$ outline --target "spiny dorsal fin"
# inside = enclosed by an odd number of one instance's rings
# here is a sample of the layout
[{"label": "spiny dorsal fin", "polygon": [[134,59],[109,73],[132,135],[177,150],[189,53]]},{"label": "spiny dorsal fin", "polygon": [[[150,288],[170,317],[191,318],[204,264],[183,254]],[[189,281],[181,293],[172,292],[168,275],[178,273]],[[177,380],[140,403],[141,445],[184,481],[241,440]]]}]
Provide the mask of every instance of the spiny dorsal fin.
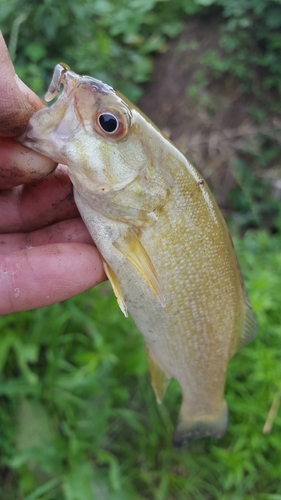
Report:
[{"label": "spiny dorsal fin", "polygon": [[243,284],[242,313],[242,324],[240,328],[240,333],[237,339],[230,352],[229,359],[231,359],[241,348],[245,346],[249,343],[255,338],[257,330],[257,323],[256,318],[254,314],[245,289]]},{"label": "spiny dorsal fin", "polygon": [[243,304],[243,310],[244,316],[241,334],[238,344],[237,349],[238,350],[252,341],[256,337],[257,329],[257,322],[255,314],[253,313],[251,305],[248,298],[245,293]]},{"label": "spiny dorsal fin", "polygon": [[150,258],[142,244],[133,229],[128,229],[125,235],[117,240],[113,244],[137,269],[141,274],[157,297],[164,308],[165,305],[165,300],[160,282],[157,273],[153,264]]},{"label": "spiny dorsal fin", "polygon": [[155,359],[150,350],[148,346],[146,345],[147,356],[151,379],[151,383],[154,390],[157,402],[161,403],[163,398],[170,379],[170,377]]},{"label": "spiny dorsal fin", "polygon": [[[243,347],[255,339],[258,327],[256,317],[252,310],[252,307],[246,290],[239,263],[235,252],[234,250],[234,254],[239,274],[240,282],[242,290],[242,312],[243,316],[241,332],[233,355]],[[232,240],[230,234],[229,235],[230,241],[233,248],[234,249],[233,241]]]},{"label": "spiny dorsal fin", "polygon": [[127,307],[124,300],[123,295],[120,288],[116,275],[110,266],[104,261],[103,260],[103,265],[105,273],[108,278],[110,282],[115,296],[118,304],[125,317],[128,317]]}]

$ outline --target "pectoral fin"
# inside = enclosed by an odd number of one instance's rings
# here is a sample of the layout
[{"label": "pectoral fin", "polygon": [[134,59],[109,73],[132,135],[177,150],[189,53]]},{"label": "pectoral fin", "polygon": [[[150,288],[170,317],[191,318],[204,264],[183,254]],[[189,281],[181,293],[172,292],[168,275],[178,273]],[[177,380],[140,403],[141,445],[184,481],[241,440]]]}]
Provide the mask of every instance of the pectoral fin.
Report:
[{"label": "pectoral fin", "polygon": [[148,362],[151,378],[151,383],[155,393],[157,402],[160,404],[163,398],[170,379],[170,376],[166,374],[166,373],[153,356],[150,350],[146,344],[146,347]]},{"label": "pectoral fin", "polygon": [[150,258],[142,244],[136,234],[133,230],[129,229],[124,237],[120,238],[112,244],[137,268],[137,269],[141,274],[157,297],[164,308],[165,305],[165,300],[160,282],[157,273],[153,264]]},{"label": "pectoral fin", "polygon": [[124,300],[116,275],[110,266],[104,261],[103,260],[103,265],[105,273],[108,278],[110,282],[118,304],[125,317],[128,317],[127,307]]}]

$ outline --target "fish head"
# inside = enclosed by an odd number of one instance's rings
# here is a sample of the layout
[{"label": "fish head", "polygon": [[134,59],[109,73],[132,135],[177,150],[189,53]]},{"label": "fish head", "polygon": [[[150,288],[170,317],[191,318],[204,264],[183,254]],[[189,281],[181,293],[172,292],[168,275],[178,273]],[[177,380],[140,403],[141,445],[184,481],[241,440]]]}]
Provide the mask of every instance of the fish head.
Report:
[{"label": "fish head", "polygon": [[50,157],[55,161],[69,165],[69,174],[75,186],[80,186],[80,190],[91,193],[98,192],[102,193],[122,188],[133,181],[147,163],[147,155],[145,149],[145,144],[141,141],[140,116],[125,98],[110,86],[94,78],[87,76],[80,76],[73,72],[65,64],[58,64],[55,68],[52,80],[45,97],[46,101],[51,101],[58,95],[57,100],[49,107],[37,112],[31,117],[26,131],[18,140],[28,147]]}]

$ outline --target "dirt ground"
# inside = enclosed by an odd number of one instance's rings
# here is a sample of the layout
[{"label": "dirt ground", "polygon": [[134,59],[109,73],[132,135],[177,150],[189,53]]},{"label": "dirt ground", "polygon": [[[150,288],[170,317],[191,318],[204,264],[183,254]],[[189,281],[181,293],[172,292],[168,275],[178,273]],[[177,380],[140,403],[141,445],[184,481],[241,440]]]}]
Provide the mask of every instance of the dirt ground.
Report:
[{"label": "dirt ground", "polygon": [[[251,96],[246,96],[240,91],[238,83],[230,77],[205,83],[199,80],[205,78],[200,73],[200,58],[210,49],[219,49],[218,42],[219,26],[216,20],[207,18],[189,21],[180,35],[169,43],[167,50],[156,58],[152,81],[146,85],[144,95],[139,104],[140,109],[157,125],[196,166],[210,186],[222,210],[228,210],[229,206],[228,192],[234,187],[236,182],[233,173],[234,160],[248,145],[259,131],[257,125],[247,110],[256,104]],[[275,122],[270,124],[262,124],[266,127],[280,126],[280,119],[274,118]]]}]

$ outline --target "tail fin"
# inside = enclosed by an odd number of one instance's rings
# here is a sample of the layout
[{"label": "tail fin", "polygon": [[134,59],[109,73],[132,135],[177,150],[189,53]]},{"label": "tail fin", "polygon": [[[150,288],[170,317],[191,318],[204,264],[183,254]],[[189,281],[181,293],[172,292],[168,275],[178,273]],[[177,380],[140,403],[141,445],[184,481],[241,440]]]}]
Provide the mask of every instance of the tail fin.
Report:
[{"label": "tail fin", "polygon": [[188,418],[183,414],[182,407],[179,417],[178,423],[173,436],[173,443],[176,448],[187,447],[196,439],[202,438],[207,436],[211,436],[216,438],[220,438],[226,433],[228,422],[228,410],[226,402],[224,400],[219,412],[213,415],[204,415],[195,419]]}]

